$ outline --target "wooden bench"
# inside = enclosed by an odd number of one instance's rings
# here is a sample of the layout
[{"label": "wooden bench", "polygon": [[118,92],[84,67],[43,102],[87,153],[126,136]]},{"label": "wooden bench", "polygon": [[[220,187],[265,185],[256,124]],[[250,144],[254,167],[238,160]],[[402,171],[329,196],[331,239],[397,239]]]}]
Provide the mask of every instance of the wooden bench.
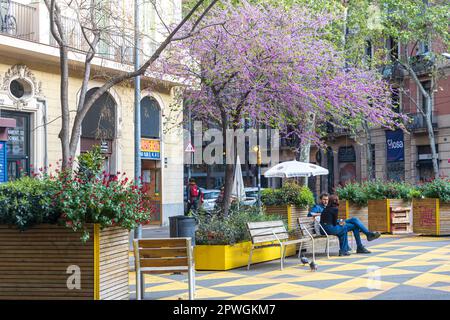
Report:
[{"label": "wooden bench", "polygon": [[280,267],[282,271],[286,252],[286,246],[313,240],[311,239],[303,238],[288,240],[290,238],[282,220],[277,221],[257,222],[250,222],[246,224],[251,237],[252,245],[250,252],[247,269],[249,271],[252,259],[252,254],[254,249],[262,249],[260,248],[279,246],[280,248]]},{"label": "wooden bench", "polygon": [[[298,224],[299,224],[302,237],[309,237],[312,243],[312,247],[313,261],[315,261],[315,240],[322,239],[326,239],[325,253],[326,253],[328,258],[330,258],[329,254],[330,240],[329,236],[323,228],[321,224],[318,225],[323,234],[317,234],[315,226],[315,219],[312,217],[303,217],[298,219]],[[303,242],[300,246],[299,252],[303,251],[302,250]]]},{"label": "wooden bench", "polygon": [[189,291],[189,299],[193,301],[195,293],[195,272],[193,255],[193,251],[191,243],[191,238],[159,238],[157,239],[137,239],[133,241],[136,275],[136,299],[140,301],[145,294],[145,289],[144,274],[161,274],[178,272],[188,273]]}]

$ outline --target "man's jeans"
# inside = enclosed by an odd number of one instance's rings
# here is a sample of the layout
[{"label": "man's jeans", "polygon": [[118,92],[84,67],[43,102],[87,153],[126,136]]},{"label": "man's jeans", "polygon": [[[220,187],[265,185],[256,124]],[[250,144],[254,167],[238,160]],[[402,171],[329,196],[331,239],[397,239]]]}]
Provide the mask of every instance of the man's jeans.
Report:
[{"label": "man's jeans", "polygon": [[358,218],[353,217],[349,219],[345,220],[345,226],[347,226],[347,230],[349,231],[353,231],[353,232],[358,249],[359,248],[363,247],[363,245],[361,241],[360,232],[364,233],[367,236],[371,234],[371,233]]}]

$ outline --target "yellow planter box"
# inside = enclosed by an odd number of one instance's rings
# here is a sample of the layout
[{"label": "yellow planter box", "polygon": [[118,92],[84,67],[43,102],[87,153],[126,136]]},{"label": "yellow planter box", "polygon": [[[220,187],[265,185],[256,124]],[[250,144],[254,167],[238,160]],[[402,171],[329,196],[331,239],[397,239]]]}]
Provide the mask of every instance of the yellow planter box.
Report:
[{"label": "yellow planter box", "polygon": [[[247,265],[251,246],[251,241],[230,245],[196,245],[194,249],[196,270],[210,270],[223,271],[245,266]],[[280,247],[269,247],[267,248],[257,249],[253,251],[252,260],[252,264],[278,259],[280,259]],[[296,253],[296,245],[289,245],[286,249],[286,256],[290,256]]]}]

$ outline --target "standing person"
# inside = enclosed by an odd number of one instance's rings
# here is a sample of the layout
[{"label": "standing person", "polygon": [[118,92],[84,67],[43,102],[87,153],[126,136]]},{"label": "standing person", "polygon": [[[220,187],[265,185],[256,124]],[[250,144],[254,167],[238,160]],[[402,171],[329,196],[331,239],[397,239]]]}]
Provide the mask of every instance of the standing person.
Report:
[{"label": "standing person", "polygon": [[221,186],[220,188],[220,192],[218,197],[216,201],[216,206],[217,208],[221,208],[224,200],[224,186]]},{"label": "standing person", "polygon": [[189,181],[188,192],[188,203],[187,210],[188,214],[192,209],[196,212],[201,204],[202,200],[202,193],[200,189],[193,178],[192,177]]},{"label": "standing person", "polygon": [[338,212],[339,200],[336,195],[331,195],[327,206],[322,213],[320,218],[321,220],[321,224],[327,234],[332,235],[336,235],[339,239],[340,250],[339,251],[339,256],[349,256],[351,250],[348,244],[348,231],[353,231],[357,245],[357,253],[371,253],[362,244],[360,236],[360,232],[362,232],[367,236],[367,240],[371,241],[379,238],[380,234],[379,232],[371,232],[356,218],[352,218],[345,221],[341,220],[338,221]]}]

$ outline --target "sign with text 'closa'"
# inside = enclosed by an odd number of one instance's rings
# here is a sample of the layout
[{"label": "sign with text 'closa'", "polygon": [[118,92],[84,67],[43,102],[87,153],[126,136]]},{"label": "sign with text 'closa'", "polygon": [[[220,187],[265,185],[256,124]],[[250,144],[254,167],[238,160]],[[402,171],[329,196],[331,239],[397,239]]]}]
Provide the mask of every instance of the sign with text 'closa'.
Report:
[{"label": "sign with text 'closa'", "polygon": [[401,130],[398,130],[394,131],[386,131],[386,136],[387,158],[387,162],[391,162],[404,161],[404,138],[403,131]]}]

